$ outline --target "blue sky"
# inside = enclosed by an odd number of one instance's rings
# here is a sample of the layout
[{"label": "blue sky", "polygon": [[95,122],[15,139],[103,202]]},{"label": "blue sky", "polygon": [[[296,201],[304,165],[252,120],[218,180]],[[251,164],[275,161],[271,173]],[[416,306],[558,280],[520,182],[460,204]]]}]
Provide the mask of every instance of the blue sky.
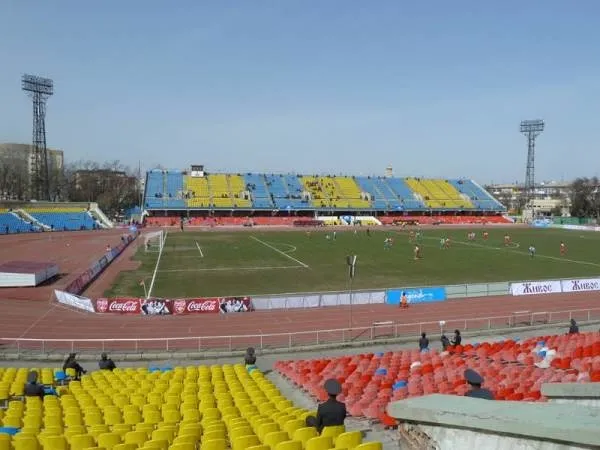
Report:
[{"label": "blue sky", "polygon": [[67,159],[119,160],[135,167],[140,159],[145,169],[158,165],[183,169],[196,162],[210,171],[245,171],[380,174],[389,163],[397,175],[472,177],[482,182],[523,180],[527,142],[519,132],[519,121],[532,118],[546,119],[546,130],[538,141],[536,176],[539,181],[597,174],[600,163],[599,139],[600,97],[600,2],[592,0],[564,1],[374,1],[334,0],[211,1],[105,0],[98,2],[55,0],[4,0],[0,5],[0,142],[31,142],[31,104],[20,88],[21,73],[34,73],[55,79],[55,95],[48,103],[47,132],[49,146],[63,148]]}]

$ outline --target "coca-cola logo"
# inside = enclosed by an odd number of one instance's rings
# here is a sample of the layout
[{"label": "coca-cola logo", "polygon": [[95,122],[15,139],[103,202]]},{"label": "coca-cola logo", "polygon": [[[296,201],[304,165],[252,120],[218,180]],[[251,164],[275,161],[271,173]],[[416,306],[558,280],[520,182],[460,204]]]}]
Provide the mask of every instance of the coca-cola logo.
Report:
[{"label": "coca-cola logo", "polygon": [[177,314],[183,314],[186,310],[187,305],[187,301],[185,300],[175,300],[173,303],[173,309],[176,315]]},{"label": "coca-cola logo", "polygon": [[121,301],[117,300],[112,302],[111,301],[109,308],[109,312],[114,312],[131,313],[139,311],[139,303],[137,300],[133,300]]},{"label": "coca-cola logo", "polygon": [[572,280],[571,287],[572,291],[585,291],[600,290],[600,284],[598,281],[586,280]]},{"label": "coca-cola logo", "polygon": [[98,299],[96,302],[96,307],[98,312],[103,313],[107,311],[108,310],[109,302],[107,299]]},{"label": "coca-cola logo", "polygon": [[219,305],[219,301],[216,299],[192,299],[187,301],[187,308],[186,308],[188,312],[214,312],[218,311]]},{"label": "coca-cola logo", "polygon": [[524,287],[523,292],[526,294],[537,294],[550,293],[554,292],[553,284],[551,283],[544,284],[532,283],[524,283]]}]

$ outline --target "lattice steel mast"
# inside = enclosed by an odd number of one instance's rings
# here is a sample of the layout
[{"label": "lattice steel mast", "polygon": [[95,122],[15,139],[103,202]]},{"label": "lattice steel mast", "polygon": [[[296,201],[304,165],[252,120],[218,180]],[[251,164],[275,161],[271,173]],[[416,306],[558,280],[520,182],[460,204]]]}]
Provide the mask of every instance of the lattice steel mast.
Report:
[{"label": "lattice steel mast", "polygon": [[30,192],[31,198],[38,200],[50,200],[50,182],[48,164],[48,155],[46,141],[46,129],[45,124],[46,106],[46,102],[49,97],[53,95],[53,80],[32,75],[22,75],[22,90],[28,93],[33,101],[33,135],[29,166],[30,170]]},{"label": "lattice steel mast", "polygon": [[535,142],[537,137],[543,132],[545,124],[543,120],[526,120],[521,122],[519,131],[527,137],[528,144],[528,148],[526,168],[525,189],[524,188],[525,200],[525,204],[534,197],[535,191]]}]

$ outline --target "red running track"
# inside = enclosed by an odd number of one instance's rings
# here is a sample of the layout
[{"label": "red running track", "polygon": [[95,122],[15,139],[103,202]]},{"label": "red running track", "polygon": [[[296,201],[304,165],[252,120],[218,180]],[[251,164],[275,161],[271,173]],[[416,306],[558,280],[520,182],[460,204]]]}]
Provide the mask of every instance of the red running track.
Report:
[{"label": "red running track", "polygon": [[[129,350],[166,350],[241,349],[248,346],[283,347],[290,345],[309,344],[372,338],[370,330],[354,330],[350,332],[320,332],[317,337],[316,331],[349,328],[350,307],[333,307],[314,309],[275,310],[225,315],[143,316],[92,314],[74,311],[55,304],[24,301],[0,301],[0,337],[11,339],[25,338],[34,339],[60,339],[64,342],[26,343],[19,348],[35,350]],[[556,294],[541,296],[515,297],[508,296],[453,300],[439,303],[414,305],[407,309],[386,305],[359,305],[352,307],[352,327],[369,327],[376,321],[394,321],[397,326],[378,330],[377,334],[417,335],[419,331],[439,332],[438,321],[445,320],[447,330],[464,329],[466,319],[468,329],[492,327],[499,328],[506,325],[507,317],[516,311],[551,312],[574,310],[587,310],[573,316],[578,320],[587,320],[588,310],[596,308],[590,316],[600,320],[600,300],[596,292],[574,294]],[[106,342],[71,343],[70,340],[98,339]],[[553,314],[553,320],[568,320],[569,316]],[[250,337],[245,335],[286,334],[281,336]],[[478,321],[473,319],[499,316],[499,319]],[[108,342],[112,339],[131,339],[131,342]],[[164,340],[149,342],[135,340],[158,338]],[[305,332],[290,339],[287,334]],[[215,338],[230,335],[238,336],[231,338]],[[173,339],[167,345],[163,338]],[[430,322],[420,327],[419,322]],[[14,341],[4,341],[6,346]]]}]

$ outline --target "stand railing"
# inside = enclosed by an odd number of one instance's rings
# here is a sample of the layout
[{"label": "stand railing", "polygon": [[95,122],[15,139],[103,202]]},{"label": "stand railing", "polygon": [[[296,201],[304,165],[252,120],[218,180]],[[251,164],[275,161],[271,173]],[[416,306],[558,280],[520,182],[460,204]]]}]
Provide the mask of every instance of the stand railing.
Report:
[{"label": "stand railing", "polygon": [[445,320],[442,331],[439,321],[411,323],[401,323],[392,321],[376,322],[369,326],[295,332],[265,334],[186,337],[103,339],[72,339],[0,338],[0,350],[6,352],[31,353],[76,352],[84,353],[104,351],[145,353],[152,352],[229,352],[242,351],[249,347],[254,347],[261,350],[269,349],[288,350],[304,346],[327,345],[341,345],[359,342],[367,343],[394,338],[418,337],[422,332],[439,335],[443,330],[480,331],[511,328],[517,330],[524,327],[547,324],[566,324],[572,319],[582,322],[600,320],[600,308],[545,312],[535,311],[521,311],[501,316]]}]

